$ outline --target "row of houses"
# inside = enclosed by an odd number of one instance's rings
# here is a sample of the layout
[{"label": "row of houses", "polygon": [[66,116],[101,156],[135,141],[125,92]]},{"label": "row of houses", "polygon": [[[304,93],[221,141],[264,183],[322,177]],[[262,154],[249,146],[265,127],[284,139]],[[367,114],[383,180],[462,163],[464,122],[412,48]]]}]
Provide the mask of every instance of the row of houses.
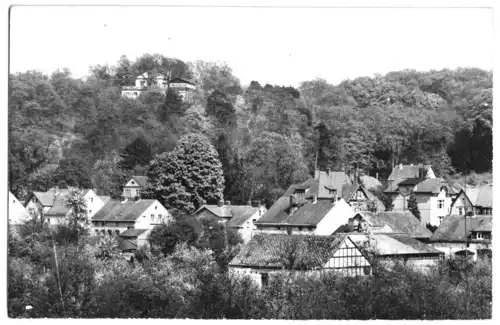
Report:
[{"label": "row of houses", "polygon": [[136,77],[134,86],[123,86],[121,90],[122,97],[137,99],[143,92],[155,92],[165,94],[170,89],[174,90],[183,100],[188,102],[191,101],[191,92],[197,88],[192,81],[180,77],[172,78],[159,74],[151,78],[146,71],[145,73]]},{"label": "row of houses", "polygon": [[[385,191],[393,200],[394,210],[387,212],[383,203],[355,179],[342,172],[317,170],[312,178],[300,184],[291,185],[284,194],[268,209],[257,201],[249,202],[245,205],[233,205],[228,201],[221,200],[217,204],[201,206],[193,215],[199,219],[214,219],[239,232],[244,242],[243,250],[228,264],[231,272],[251,275],[260,285],[265,284],[271,273],[287,271],[289,275],[305,273],[313,275],[329,270],[348,275],[371,275],[373,256],[368,256],[365,250],[368,245],[378,260],[399,261],[410,264],[419,270],[426,270],[446,257],[465,253],[474,256],[491,253],[492,203],[492,185],[487,185],[473,189],[455,189],[443,179],[436,178],[430,166],[416,165],[399,165],[394,168]],[[92,237],[117,236],[122,251],[133,251],[147,243],[147,236],[156,225],[173,221],[171,213],[157,201],[141,199],[140,193],[147,184],[147,176],[134,176],[124,186],[122,202],[96,195],[91,188],[83,191],[92,221]],[[56,188],[43,193],[34,192],[27,201],[26,208],[30,213],[42,210],[50,224],[59,224],[70,211],[63,204],[64,191]],[[416,196],[422,216],[419,221],[408,209],[407,200],[411,194]],[[428,229],[427,224],[438,226],[434,234]]]}]

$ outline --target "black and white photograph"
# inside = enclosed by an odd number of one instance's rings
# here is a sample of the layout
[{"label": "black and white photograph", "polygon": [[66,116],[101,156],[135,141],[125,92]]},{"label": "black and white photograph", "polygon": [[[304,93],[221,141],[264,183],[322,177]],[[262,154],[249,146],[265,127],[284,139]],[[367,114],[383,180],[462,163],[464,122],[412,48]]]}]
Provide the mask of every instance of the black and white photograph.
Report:
[{"label": "black and white photograph", "polygon": [[6,71],[3,149],[4,211],[9,216],[4,222],[6,301],[3,307],[7,318],[22,319],[391,320],[492,320],[496,314],[493,302],[493,92],[494,54],[498,48],[493,1],[468,3],[402,1],[391,5],[361,1],[241,2],[228,3],[175,2],[91,4],[40,4],[20,2],[2,6],[8,19],[4,45]]}]

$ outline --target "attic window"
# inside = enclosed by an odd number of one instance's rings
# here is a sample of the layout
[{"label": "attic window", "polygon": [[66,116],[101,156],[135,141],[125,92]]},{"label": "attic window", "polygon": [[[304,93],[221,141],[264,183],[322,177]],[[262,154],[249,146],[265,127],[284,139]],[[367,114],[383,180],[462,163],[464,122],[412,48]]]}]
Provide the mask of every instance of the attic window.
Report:
[{"label": "attic window", "polygon": [[155,206],[155,210],[157,210],[157,208],[159,207]]},{"label": "attic window", "polygon": [[131,181],[131,184],[135,184],[135,182],[133,181]]},{"label": "attic window", "polygon": [[297,189],[296,188],[295,193],[300,194],[304,194],[305,193],[305,189]]},{"label": "attic window", "polygon": [[91,196],[90,201],[93,202],[93,198]]}]

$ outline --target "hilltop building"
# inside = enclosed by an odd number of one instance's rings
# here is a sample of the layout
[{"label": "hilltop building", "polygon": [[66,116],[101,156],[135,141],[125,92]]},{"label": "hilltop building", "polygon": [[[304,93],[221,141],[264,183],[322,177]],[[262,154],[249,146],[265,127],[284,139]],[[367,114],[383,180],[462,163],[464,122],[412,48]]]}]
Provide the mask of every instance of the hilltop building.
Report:
[{"label": "hilltop building", "polygon": [[149,76],[147,72],[135,78],[135,86],[122,86],[121,94],[125,97],[135,99],[139,97],[141,93],[150,91],[165,94],[169,88],[177,92],[184,101],[190,101],[190,93],[197,88],[195,84],[189,80],[177,77],[170,80],[164,76],[160,74],[151,79],[149,86],[148,83]]}]

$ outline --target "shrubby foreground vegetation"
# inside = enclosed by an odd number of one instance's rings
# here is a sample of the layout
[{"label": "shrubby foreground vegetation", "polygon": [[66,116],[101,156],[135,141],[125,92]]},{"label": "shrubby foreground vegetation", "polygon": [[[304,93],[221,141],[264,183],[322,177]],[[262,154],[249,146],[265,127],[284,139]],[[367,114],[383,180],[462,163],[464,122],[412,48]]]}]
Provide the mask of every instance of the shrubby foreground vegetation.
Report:
[{"label": "shrubby foreground vegetation", "polygon": [[[166,230],[158,231],[152,237],[154,249],[138,251],[132,259],[119,253],[112,238],[105,239],[96,247],[86,245],[69,226],[54,231],[30,222],[10,235],[8,249],[8,313],[10,317],[139,318],[151,317],[162,318],[293,319],[478,319],[491,318],[492,286],[491,261],[481,260],[472,265],[460,260],[447,263],[427,274],[417,273],[401,265],[390,271],[376,267],[375,276],[350,278],[327,273],[317,279],[299,278],[292,282],[286,274],[270,278],[269,285],[260,291],[249,278],[231,276],[223,266],[238,250],[239,240],[230,239],[225,247],[222,231],[216,230],[208,234],[201,234],[188,222],[165,234]],[[181,234],[191,234],[181,238]]]}]

